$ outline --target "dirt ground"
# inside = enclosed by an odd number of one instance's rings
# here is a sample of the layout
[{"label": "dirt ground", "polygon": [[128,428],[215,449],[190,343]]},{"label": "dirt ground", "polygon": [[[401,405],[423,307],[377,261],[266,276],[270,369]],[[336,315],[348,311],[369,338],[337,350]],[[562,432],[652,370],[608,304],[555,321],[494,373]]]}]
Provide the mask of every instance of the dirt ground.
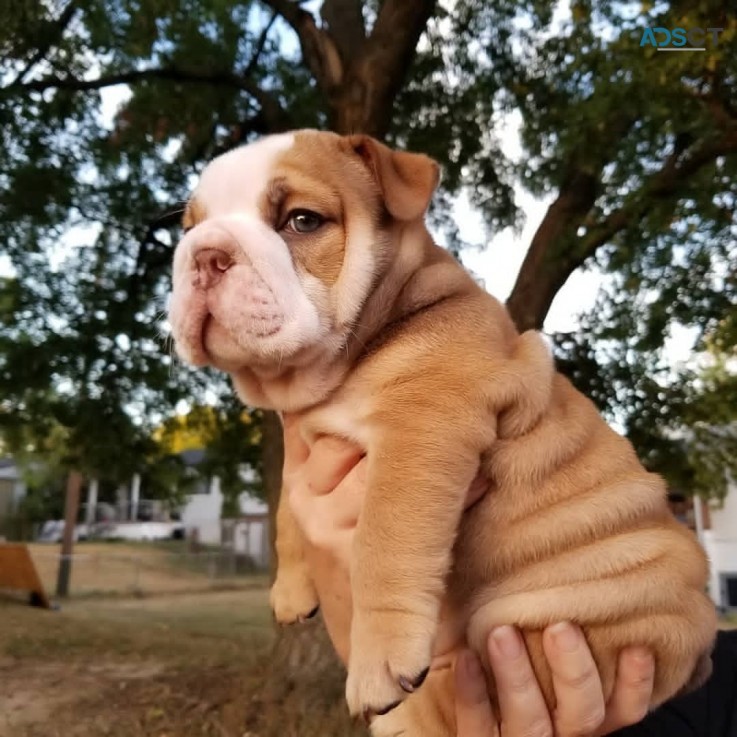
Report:
[{"label": "dirt ground", "polygon": [[146,598],[86,599],[69,602],[56,612],[36,609],[0,598],[0,737],[254,737],[322,735],[360,735],[362,730],[348,722],[340,696],[341,680],[330,686],[329,699],[314,713],[290,713],[290,695],[275,703],[263,697],[263,686],[267,679],[274,638],[265,586],[257,589]]},{"label": "dirt ground", "polygon": [[[365,730],[348,719],[343,699],[343,674],[335,669],[309,666],[309,674],[290,681],[279,668],[271,669],[289,643],[283,638],[279,648],[269,609],[267,589],[264,584],[250,589],[138,598],[82,598],[65,603],[59,611],[44,611],[0,597],[0,737],[365,737]],[[313,622],[288,631],[310,645],[317,631]]]}]

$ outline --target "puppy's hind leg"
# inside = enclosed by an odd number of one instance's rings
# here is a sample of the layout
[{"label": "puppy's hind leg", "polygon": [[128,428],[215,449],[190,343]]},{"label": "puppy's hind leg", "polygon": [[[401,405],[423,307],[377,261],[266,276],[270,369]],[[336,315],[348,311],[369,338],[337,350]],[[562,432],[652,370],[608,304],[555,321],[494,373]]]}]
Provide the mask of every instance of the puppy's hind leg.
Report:
[{"label": "puppy's hind leg", "polygon": [[289,624],[305,621],[317,613],[319,604],[317,596],[304,556],[304,537],[290,509],[287,489],[282,486],[276,518],[276,537],[275,544],[277,555],[277,574],[270,593],[270,602],[276,621],[280,624]]}]

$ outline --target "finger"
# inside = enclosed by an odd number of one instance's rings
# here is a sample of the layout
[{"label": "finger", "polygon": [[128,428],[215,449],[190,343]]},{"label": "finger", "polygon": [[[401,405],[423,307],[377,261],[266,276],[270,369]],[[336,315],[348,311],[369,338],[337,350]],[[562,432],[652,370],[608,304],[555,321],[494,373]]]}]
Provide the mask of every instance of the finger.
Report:
[{"label": "finger", "polygon": [[367,456],[362,456],[335,488],[332,494],[340,505],[347,509],[351,509],[354,513],[352,519],[347,522],[350,526],[355,526],[365,493],[367,485]]},{"label": "finger", "polygon": [[332,492],[349,472],[359,461],[363,454],[359,447],[339,438],[327,436],[318,439],[313,446],[303,472],[303,479],[312,493],[323,494]]},{"label": "finger", "polygon": [[488,652],[498,691],[499,713],[502,734],[512,737],[516,735],[534,735],[541,737],[552,734],[552,726],[546,704],[536,678],[521,635],[512,627],[507,625],[494,629],[488,641]]},{"label": "finger", "polygon": [[454,671],[454,678],[456,694],[456,730],[457,737],[497,737],[499,733],[497,722],[493,714],[487,691],[487,686],[479,660],[472,651],[463,651],[456,660]]},{"label": "finger", "polygon": [[547,628],[543,635],[543,648],[552,672],[553,684],[557,705],[554,716],[557,737],[589,737],[597,731],[605,718],[605,705],[601,682],[597,668],[583,634],[579,628],[567,622],[562,622]]},{"label": "finger", "polygon": [[606,709],[606,717],[598,731],[601,736],[616,730],[639,722],[647,715],[654,684],[655,664],[653,655],[644,647],[631,647],[622,651],[619,658],[617,673],[614,689]]},{"label": "finger", "polygon": [[289,414],[285,414],[281,417],[282,421],[284,444],[284,470],[285,474],[290,473],[306,461],[310,453],[309,448],[302,437],[300,430],[300,426],[295,415]]},{"label": "finger", "polygon": [[[349,560],[353,533],[358,522],[366,487],[366,461],[365,456],[350,470],[333,491],[320,494],[311,489],[303,470],[296,474],[290,499],[293,510],[307,539],[312,545],[325,550],[332,550],[334,555],[345,556],[345,561]],[[351,461],[346,457],[343,460],[347,466]],[[325,483],[325,476],[317,481]],[[334,469],[335,474],[341,473]]]}]

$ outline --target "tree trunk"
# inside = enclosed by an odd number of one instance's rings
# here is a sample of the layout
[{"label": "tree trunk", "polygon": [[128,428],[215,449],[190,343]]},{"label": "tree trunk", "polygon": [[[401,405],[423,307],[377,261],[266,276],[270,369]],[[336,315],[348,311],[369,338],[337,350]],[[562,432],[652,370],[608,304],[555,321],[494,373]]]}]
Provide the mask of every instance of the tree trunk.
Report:
[{"label": "tree trunk", "polygon": [[506,305],[519,330],[540,329],[557,293],[574,270],[581,265],[583,259],[578,259],[575,247],[576,230],[594,204],[598,182],[596,177],[582,173],[573,177],[561,190],[558,196],[548,209],[534,236]]},{"label": "tree trunk", "polygon": [[[326,0],[322,13],[326,27],[319,28],[310,13],[285,0],[266,0],[292,26],[299,37],[304,60],[328,102],[330,127],[340,134],[363,133],[383,138],[390,126],[393,103],[406,78],[418,41],[435,6],[435,0],[386,0],[381,6],[371,34],[366,37],[359,5],[353,0]],[[332,648],[319,615],[311,622],[281,629],[277,634],[265,696],[272,704],[282,704],[289,700],[305,713],[329,697],[336,708],[335,724],[330,727],[325,723],[322,734],[361,734],[364,730],[350,722],[342,698],[345,673]],[[275,529],[274,520],[280,491],[283,456],[281,425],[275,413],[267,412],[264,417],[263,452],[263,477],[269,503],[271,530]],[[276,559],[272,536],[272,575]],[[298,734],[307,734],[302,727]]]},{"label": "tree trunk", "polygon": [[69,593],[75,530],[77,520],[82,482],[82,475],[76,470],[71,470],[68,476],[65,500],[65,519],[59,563],[56,594],[60,598],[66,598]]},{"label": "tree trunk", "polygon": [[[268,674],[262,693],[259,723],[252,725],[263,737],[282,737],[293,734],[303,737],[323,735],[359,736],[365,734],[365,729],[350,719],[344,701],[345,670],[335,654],[320,616],[305,623],[278,628],[270,658]],[[269,521],[271,552],[271,576],[273,581],[277,563],[274,543],[276,510],[278,506],[283,462],[283,440],[281,423],[276,413],[265,411],[263,421],[263,445],[262,466],[263,480],[269,507]]]}]

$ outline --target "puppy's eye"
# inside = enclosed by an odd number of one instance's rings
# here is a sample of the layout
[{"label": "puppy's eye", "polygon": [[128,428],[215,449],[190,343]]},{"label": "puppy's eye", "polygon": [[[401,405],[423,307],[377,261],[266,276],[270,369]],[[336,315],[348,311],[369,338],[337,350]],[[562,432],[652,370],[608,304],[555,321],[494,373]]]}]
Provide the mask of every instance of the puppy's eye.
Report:
[{"label": "puppy's eye", "polygon": [[319,229],[326,220],[320,215],[312,211],[301,209],[303,210],[295,210],[289,213],[285,226],[287,229],[299,234],[307,234],[312,233]]}]

